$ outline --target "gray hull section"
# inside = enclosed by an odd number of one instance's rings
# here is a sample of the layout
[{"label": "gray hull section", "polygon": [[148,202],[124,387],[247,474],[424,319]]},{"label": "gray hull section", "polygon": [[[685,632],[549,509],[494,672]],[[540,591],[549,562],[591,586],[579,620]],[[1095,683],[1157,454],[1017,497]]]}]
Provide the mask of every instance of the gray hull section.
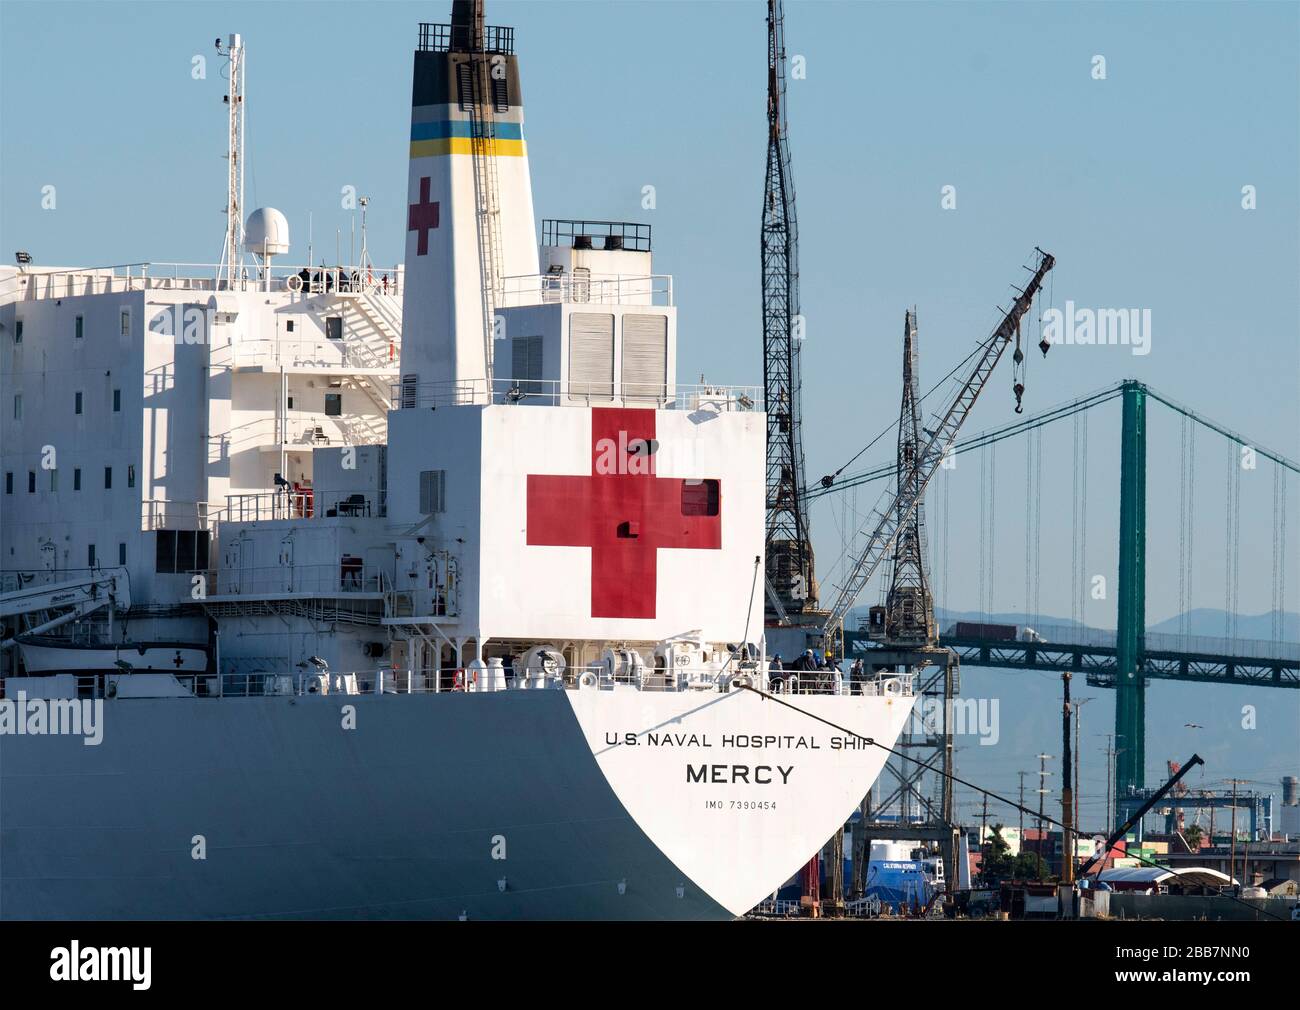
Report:
[{"label": "gray hull section", "polygon": [[[468,694],[230,699],[134,699],[105,701],[103,743],[86,747],[79,737],[0,736],[0,919],[180,919],[201,918],[452,919],[464,913],[472,919],[717,919],[731,916],[683,875],[642,832],[607,785],[562,690]],[[342,728],[344,705],[356,706],[356,728]],[[192,858],[201,835],[207,858]]]}]

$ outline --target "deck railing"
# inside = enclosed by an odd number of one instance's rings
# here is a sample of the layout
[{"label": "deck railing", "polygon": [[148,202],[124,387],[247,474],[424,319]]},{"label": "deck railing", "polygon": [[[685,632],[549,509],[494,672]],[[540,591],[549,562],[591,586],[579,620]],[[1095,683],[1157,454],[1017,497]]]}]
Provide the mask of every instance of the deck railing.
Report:
[{"label": "deck railing", "polygon": [[128,291],[170,290],[213,292],[256,292],[264,290],[302,292],[309,294],[341,294],[400,295],[403,270],[400,265],[381,267],[371,266],[273,265],[267,274],[252,266],[232,284],[218,278],[217,264],[140,262],[107,266],[44,270],[39,267],[10,275],[0,287],[0,300],[26,301]]},{"label": "deck railing", "polygon": [[606,406],[617,404],[675,410],[729,412],[761,409],[761,392],[758,386],[741,386],[617,383],[563,382],[549,379],[496,379],[489,381],[481,378],[441,382],[396,384],[391,391],[394,408],[404,409],[474,405]]}]

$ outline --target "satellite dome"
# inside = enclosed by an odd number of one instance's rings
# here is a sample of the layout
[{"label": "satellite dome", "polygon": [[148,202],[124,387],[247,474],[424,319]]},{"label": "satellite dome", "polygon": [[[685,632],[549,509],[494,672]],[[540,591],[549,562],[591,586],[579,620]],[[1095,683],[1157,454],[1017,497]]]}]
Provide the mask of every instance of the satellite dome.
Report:
[{"label": "satellite dome", "polygon": [[255,209],[248,217],[245,228],[245,249],[260,256],[284,255],[289,249],[289,230],[287,220],[280,211],[270,207]]}]

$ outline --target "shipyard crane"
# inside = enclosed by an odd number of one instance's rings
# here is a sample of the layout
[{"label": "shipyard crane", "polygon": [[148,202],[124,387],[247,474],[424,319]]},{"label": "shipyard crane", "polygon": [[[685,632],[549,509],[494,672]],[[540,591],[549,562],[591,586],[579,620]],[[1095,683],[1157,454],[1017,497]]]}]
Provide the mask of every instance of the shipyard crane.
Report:
[{"label": "shipyard crane", "polygon": [[806,512],[804,459],[801,437],[801,385],[799,355],[798,234],[785,113],[785,55],[782,1],[768,0],[768,142],[761,236],[762,301],[764,365],[764,407],[768,419],[766,453],[766,578],[769,616],[784,624],[790,616],[816,610],[818,594]]},{"label": "shipyard crane", "polygon": [[[842,628],[844,618],[897,540],[907,518],[914,511],[1008,345],[1015,337],[1017,373],[1013,384],[1018,410],[1024,388],[1019,368],[1024,359],[1020,344],[1020,323],[1041,287],[1043,279],[1056,263],[1053,256],[1038,248],[1038,260],[1031,278],[997,326],[972,355],[975,363],[932,429],[921,429],[927,440],[917,456],[913,477],[902,481],[892,501],[886,507],[874,509],[868,521],[875,521],[864,547],[853,560],[848,576],[829,606],[823,627],[828,640]],[[1038,345],[1045,356],[1050,345],[1044,340]],[[822,483],[828,485],[834,479],[827,476]]]},{"label": "shipyard crane", "polygon": [[[933,646],[938,637],[926,560],[924,504],[918,496],[917,503],[908,513],[898,515],[899,531],[894,544],[889,588],[884,607],[872,607],[870,615],[870,633],[890,644]],[[901,502],[904,491],[911,490],[919,478],[916,462],[924,438],[918,389],[918,351],[916,313],[912,310],[905,313],[902,398],[899,418],[896,463],[896,484]]]}]

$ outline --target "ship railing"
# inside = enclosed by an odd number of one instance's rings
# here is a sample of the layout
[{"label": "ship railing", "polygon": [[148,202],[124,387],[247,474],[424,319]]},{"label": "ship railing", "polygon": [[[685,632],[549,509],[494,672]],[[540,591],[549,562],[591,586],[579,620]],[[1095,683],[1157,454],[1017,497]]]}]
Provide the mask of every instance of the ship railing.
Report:
[{"label": "ship railing", "polygon": [[223,509],[214,503],[203,501],[191,502],[162,499],[146,499],[141,501],[141,529],[145,531],[166,530],[188,530],[213,531],[223,518]]},{"label": "ship railing", "polygon": [[362,564],[360,557],[344,554],[337,563],[296,565],[290,562],[278,565],[222,568],[204,573],[206,597],[324,596],[345,596],[354,594],[381,595],[386,584],[387,572],[380,566]]},{"label": "ship railing", "polygon": [[663,306],[673,306],[673,277],[666,274],[639,274],[565,272],[507,276],[503,278],[499,308],[505,308],[557,303]]},{"label": "ship railing", "polygon": [[226,523],[246,523],[277,520],[323,518],[362,518],[385,517],[387,513],[386,489],[344,490],[325,491],[314,488],[292,486],[281,491],[264,491],[228,495],[222,517]]},{"label": "ship railing", "polygon": [[311,369],[323,372],[353,372],[363,369],[397,372],[398,366],[394,351],[381,350],[361,342],[321,337],[313,339],[291,340],[276,338],[250,340],[241,339],[234,343],[232,353],[234,367],[271,366],[298,369]]},{"label": "ship railing", "polygon": [[[473,665],[429,670],[385,668],[339,672],[305,661],[292,668],[249,669],[275,660],[250,661],[236,657],[221,660],[222,673],[176,673],[174,677],[197,697],[267,697],[330,694],[356,695],[363,694],[395,695],[445,693],[488,693],[519,690],[577,690],[610,691],[631,689],[659,693],[722,693],[741,689],[740,683],[760,687],[762,682],[752,672],[711,668],[680,670],[671,676],[657,670],[613,674],[604,664],[558,671],[516,674],[508,669]],[[766,689],[783,696],[824,695],[862,695],[862,691],[832,683],[807,683],[793,687],[768,684]],[[76,675],[77,698],[105,698],[106,674]],[[0,697],[4,697],[4,679],[0,677]]]},{"label": "ship railing", "polygon": [[789,918],[798,917],[804,914],[801,903],[798,899],[784,899],[770,898],[756,905],[748,914],[751,916],[767,918]]},{"label": "ship railing", "polygon": [[219,265],[211,263],[141,262],[106,266],[44,270],[38,267],[10,275],[0,287],[0,302],[63,298],[106,293],[153,290],[258,292],[268,290],[312,294],[344,294],[397,295],[401,293],[403,271],[401,265],[382,267],[371,265],[330,266],[274,265],[267,271],[262,266],[247,267],[232,283],[218,277]]},{"label": "ship railing", "polygon": [[423,51],[442,52],[453,51],[464,52],[472,50],[491,54],[512,55],[514,51],[514,28],[510,27],[483,25],[481,39],[475,40],[472,26],[468,24],[445,24],[420,22],[419,27],[418,50]]},{"label": "ship railing", "polygon": [[[65,675],[73,677],[75,688],[73,696],[77,699],[102,699],[106,697],[106,690],[108,674],[102,673]],[[18,696],[14,688],[7,682],[11,679],[20,679],[25,682],[27,678],[12,678],[0,677],[0,699],[14,699]]]},{"label": "ship railing", "polygon": [[761,409],[761,389],[756,386],[726,386],[711,384],[684,385],[672,383],[574,382],[546,379],[493,379],[478,378],[438,382],[397,384],[392,387],[392,401],[395,408],[402,409],[481,405],[533,405],[586,407],[620,405],[695,412],[723,413]]}]

